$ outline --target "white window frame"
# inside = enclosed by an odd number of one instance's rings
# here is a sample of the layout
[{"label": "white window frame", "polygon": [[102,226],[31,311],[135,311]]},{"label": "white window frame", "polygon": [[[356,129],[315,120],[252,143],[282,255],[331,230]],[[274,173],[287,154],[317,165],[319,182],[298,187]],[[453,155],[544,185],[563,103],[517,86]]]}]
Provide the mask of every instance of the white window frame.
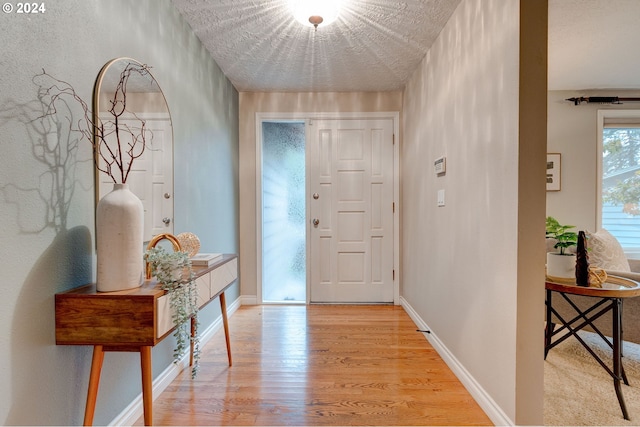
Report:
[{"label": "white window frame", "polygon": [[[619,110],[607,109],[607,110],[597,110],[597,164],[596,187],[596,223],[598,230],[602,228],[603,217],[602,213],[603,169],[602,155],[603,151],[603,134],[605,126],[605,121],[613,119],[624,119],[622,120],[637,119],[640,124],[640,110],[636,109],[629,109]],[[632,250],[622,247],[629,258],[640,259],[640,249]]]}]

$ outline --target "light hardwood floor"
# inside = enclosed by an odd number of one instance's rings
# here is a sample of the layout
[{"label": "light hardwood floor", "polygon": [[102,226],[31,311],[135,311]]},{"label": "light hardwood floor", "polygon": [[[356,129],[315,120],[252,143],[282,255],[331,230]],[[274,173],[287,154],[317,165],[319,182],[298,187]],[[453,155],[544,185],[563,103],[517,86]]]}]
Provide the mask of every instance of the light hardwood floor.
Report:
[{"label": "light hardwood floor", "polygon": [[427,341],[401,307],[387,306],[312,306],[243,306],[230,317],[230,326],[233,366],[228,366],[223,332],[218,332],[202,350],[200,373],[193,381],[187,368],[153,403],[154,425],[492,425],[488,418]]}]

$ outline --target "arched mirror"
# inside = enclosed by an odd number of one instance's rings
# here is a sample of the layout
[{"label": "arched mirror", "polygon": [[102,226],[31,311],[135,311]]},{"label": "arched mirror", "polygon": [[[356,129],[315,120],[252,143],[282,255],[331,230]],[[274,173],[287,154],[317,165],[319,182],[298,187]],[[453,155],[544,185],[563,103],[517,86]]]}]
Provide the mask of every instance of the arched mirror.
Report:
[{"label": "arched mirror", "polygon": [[144,209],[144,241],[149,241],[155,235],[162,233],[173,233],[173,134],[170,113],[163,93],[148,66],[129,58],[117,58],[110,61],[101,69],[96,81],[93,98],[94,152],[96,163],[96,202],[112,190],[114,183],[125,183],[141,199]]}]

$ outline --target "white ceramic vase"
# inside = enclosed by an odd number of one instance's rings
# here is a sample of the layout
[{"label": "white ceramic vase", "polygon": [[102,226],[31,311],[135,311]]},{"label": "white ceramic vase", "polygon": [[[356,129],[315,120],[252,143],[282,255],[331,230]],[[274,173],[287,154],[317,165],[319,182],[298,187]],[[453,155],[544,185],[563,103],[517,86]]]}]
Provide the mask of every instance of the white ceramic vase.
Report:
[{"label": "white ceramic vase", "polygon": [[575,278],[576,254],[562,254],[550,252],[547,255],[547,276],[566,279]]},{"label": "white ceramic vase", "polygon": [[131,289],[140,286],[143,281],[144,264],[143,259],[143,233],[144,219],[143,206],[139,198],[130,191],[127,184],[114,184],[114,189],[98,202],[96,215],[97,245],[97,278],[96,283],[98,292],[110,292]]}]

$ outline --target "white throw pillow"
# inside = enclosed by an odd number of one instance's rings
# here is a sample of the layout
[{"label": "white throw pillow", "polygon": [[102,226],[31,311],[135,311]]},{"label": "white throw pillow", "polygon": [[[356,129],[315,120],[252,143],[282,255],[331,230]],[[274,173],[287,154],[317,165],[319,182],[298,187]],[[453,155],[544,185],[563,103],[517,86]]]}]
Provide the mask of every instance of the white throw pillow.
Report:
[{"label": "white throw pillow", "polygon": [[602,268],[606,270],[612,270],[630,272],[630,267],[626,256],[620,244],[616,238],[605,229],[602,229],[595,233],[586,231],[589,262],[590,265]]}]

